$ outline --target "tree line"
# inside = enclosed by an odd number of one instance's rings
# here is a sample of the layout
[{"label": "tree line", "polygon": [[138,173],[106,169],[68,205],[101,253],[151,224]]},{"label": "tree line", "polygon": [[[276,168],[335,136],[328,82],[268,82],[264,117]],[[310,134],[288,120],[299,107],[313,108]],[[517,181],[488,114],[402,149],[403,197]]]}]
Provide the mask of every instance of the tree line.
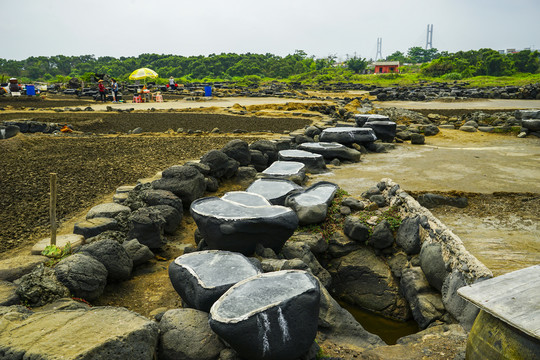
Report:
[{"label": "tree line", "polygon": [[[16,77],[32,81],[63,82],[68,78],[76,77],[87,82],[91,82],[95,74],[105,74],[122,81],[127,80],[130,73],[136,69],[143,67],[150,67],[158,73],[162,81],[171,76],[183,82],[195,80],[236,80],[243,78],[299,79],[304,74],[318,74],[318,78],[327,81],[332,81],[332,70],[337,68],[344,69],[356,74],[364,72],[370,61],[355,54],[339,65],[335,54],[324,58],[309,57],[303,50],[298,50],[293,53],[282,57],[272,54],[243,54],[227,53],[185,57],[177,55],[142,54],[136,57],[96,57],[92,55],[70,56],[59,55],[48,57],[44,56],[30,57],[24,60],[10,60],[0,58],[0,78]],[[386,57],[385,61],[399,61],[403,64],[422,64],[419,71],[425,76],[458,79],[482,75],[498,76],[511,75],[517,73],[538,73],[540,68],[539,51],[524,50],[513,54],[503,54],[491,49],[461,51],[454,53],[440,52],[436,49],[424,49],[420,47],[412,47],[405,53],[397,51]]]}]

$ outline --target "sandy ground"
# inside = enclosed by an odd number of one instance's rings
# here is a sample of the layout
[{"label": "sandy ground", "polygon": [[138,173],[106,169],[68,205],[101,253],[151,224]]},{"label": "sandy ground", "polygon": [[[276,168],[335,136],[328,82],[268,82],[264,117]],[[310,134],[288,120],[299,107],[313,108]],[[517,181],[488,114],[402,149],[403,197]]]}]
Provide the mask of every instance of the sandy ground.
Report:
[{"label": "sandy ground", "polygon": [[413,110],[418,109],[463,109],[474,111],[487,110],[499,110],[532,109],[540,109],[540,100],[499,99],[466,99],[462,101],[429,101],[425,102],[407,101],[375,101],[374,104],[379,107],[395,107]]}]

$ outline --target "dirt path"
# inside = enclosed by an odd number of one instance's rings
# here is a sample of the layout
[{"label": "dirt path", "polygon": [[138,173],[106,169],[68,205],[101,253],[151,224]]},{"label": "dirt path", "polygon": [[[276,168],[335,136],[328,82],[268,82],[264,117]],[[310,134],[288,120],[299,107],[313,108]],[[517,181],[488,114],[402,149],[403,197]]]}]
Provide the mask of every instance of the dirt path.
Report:
[{"label": "dirt path", "polygon": [[374,104],[379,107],[395,107],[413,110],[420,109],[455,109],[462,110],[466,109],[471,111],[488,110],[492,111],[497,110],[503,111],[504,110],[527,109],[540,109],[540,100],[492,99],[464,99],[466,100],[444,101],[439,100],[422,102],[418,101],[375,101]]}]

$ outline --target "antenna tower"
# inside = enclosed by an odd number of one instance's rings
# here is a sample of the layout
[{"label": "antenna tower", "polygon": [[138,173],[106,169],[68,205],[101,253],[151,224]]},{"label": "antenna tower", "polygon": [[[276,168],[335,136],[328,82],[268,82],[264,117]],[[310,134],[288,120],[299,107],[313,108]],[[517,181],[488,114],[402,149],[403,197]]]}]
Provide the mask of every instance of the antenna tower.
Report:
[{"label": "antenna tower", "polygon": [[425,48],[426,50],[431,49],[432,49],[432,42],[433,28],[433,24],[429,24],[428,23],[427,28],[426,46]]},{"label": "antenna tower", "polygon": [[375,57],[375,61],[382,59],[382,38],[377,38],[377,52]]}]

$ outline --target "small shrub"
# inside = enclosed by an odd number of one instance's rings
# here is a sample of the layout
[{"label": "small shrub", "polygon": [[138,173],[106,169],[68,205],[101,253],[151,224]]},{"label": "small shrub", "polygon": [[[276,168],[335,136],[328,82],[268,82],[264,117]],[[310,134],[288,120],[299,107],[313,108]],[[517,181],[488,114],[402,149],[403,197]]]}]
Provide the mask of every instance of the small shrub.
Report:
[{"label": "small shrub", "polygon": [[455,72],[451,72],[446,74],[441,77],[444,80],[460,80],[462,79],[462,75],[459,73]]},{"label": "small shrub", "polygon": [[40,253],[45,256],[51,259],[45,263],[45,265],[51,267],[58,263],[61,260],[67,257],[72,254],[72,249],[69,242],[62,248],[55,245],[50,245],[46,246],[44,250]]}]

